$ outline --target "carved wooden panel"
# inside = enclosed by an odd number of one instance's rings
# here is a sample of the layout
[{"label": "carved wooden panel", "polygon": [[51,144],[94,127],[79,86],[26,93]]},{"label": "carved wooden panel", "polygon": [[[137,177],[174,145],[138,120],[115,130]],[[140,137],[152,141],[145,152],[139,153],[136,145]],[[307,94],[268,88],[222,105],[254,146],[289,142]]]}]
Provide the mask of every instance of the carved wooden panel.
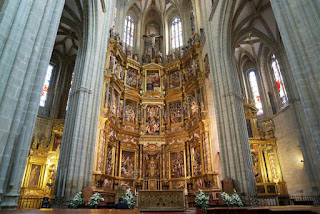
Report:
[{"label": "carved wooden panel", "polygon": [[184,203],[184,194],[183,190],[179,191],[175,191],[139,191],[139,197],[138,202],[139,210],[142,211],[184,211],[185,208]]}]

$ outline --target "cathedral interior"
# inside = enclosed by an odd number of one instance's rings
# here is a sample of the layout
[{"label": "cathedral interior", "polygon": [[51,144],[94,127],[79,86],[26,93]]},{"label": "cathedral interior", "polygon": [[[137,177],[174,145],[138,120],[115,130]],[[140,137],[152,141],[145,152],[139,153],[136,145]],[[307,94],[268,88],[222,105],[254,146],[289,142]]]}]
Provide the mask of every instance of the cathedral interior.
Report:
[{"label": "cathedral interior", "polygon": [[[319,1],[233,0],[102,0],[88,1],[84,0],[46,1],[45,5],[32,1],[35,7],[6,0],[0,6],[1,29],[10,19],[13,27],[0,33],[1,86],[0,91],[0,137],[0,209],[23,208],[27,206],[39,207],[41,203],[28,204],[27,199],[49,197],[56,205],[65,206],[82,188],[89,187],[102,194],[107,202],[114,203],[129,188],[136,194],[141,194],[145,191],[159,191],[166,192],[182,190],[190,202],[194,201],[194,193],[202,189],[214,200],[219,198],[223,190],[222,180],[228,177],[233,179],[235,189],[244,200],[254,196],[320,195],[320,165],[319,60],[320,48]],[[15,18],[10,18],[8,14],[15,7]],[[42,18],[35,21],[29,13]],[[18,30],[25,25],[23,32]]]}]

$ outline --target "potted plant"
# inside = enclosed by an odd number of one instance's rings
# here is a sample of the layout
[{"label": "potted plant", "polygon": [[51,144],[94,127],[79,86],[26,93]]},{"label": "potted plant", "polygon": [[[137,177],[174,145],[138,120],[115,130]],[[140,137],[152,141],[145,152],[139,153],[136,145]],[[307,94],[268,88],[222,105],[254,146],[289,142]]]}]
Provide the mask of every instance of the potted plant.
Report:
[{"label": "potted plant", "polygon": [[136,202],[136,198],[131,192],[130,187],[128,190],[127,188],[125,195],[124,193],[123,198],[125,202],[128,206],[131,210],[132,209],[135,207]]},{"label": "potted plant", "polygon": [[195,202],[197,206],[197,212],[198,214],[201,213],[206,213],[206,211],[209,206],[209,196],[206,194],[200,189],[199,188],[199,193],[197,194],[196,192],[195,195],[196,195]]},{"label": "potted plant", "polygon": [[98,205],[100,202],[100,201],[104,201],[104,197],[103,199],[99,193],[95,193],[90,197],[89,201],[89,205],[94,207],[96,209]]},{"label": "potted plant", "polygon": [[242,201],[237,193],[235,189],[234,188],[234,193],[228,194],[224,192],[221,194],[221,198],[225,203],[226,205],[230,207],[231,206],[236,206],[240,207],[244,206],[243,202]]},{"label": "potted plant", "polygon": [[79,194],[78,192],[70,202],[69,206],[72,208],[77,208],[81,205],[85,203],[84,202],[83,197],[84,199],[82,192],[79,192]]}]

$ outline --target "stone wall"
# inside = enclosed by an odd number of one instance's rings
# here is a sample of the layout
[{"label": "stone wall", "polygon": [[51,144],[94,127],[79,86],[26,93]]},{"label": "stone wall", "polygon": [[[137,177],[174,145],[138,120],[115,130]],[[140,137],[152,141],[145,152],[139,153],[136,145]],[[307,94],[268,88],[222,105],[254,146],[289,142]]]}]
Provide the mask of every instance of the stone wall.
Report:
[{"label": "stone wall", "polygon": [[298,131],[295,119],[293,115],[293,108],[288,107],[279,112],[273,119],[275,124],[275,136],[277,139],[278,153],[281,169],[283,176],[284,181],[287,183],[288,193],[291,195],[311,194],[311,187],[308,178],[306,170],[303,162],[300,161],[304,159],[303,158],[301,150],[299,146],[299,140]]}]

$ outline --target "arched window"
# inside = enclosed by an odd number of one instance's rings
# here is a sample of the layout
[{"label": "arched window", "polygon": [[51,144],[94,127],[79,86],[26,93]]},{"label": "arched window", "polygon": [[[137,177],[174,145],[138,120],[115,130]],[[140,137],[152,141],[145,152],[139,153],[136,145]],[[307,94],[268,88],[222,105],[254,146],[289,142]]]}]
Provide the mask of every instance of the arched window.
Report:
[{"label": "arched window", "polygon": [[284,105],[286,104],[288,100],[286,91],[283,80],[281,73],[280,67],[278,61],[275,57],[275,55],[272,55],[271,58],[271,67],[273,71],[273,76],[275,81],[277,85],[278,93],[282,104]]},{"label": "arched window", "polygon": [[179,17],[177,17],[172,21],[171,26],[171,43],[172,49],[174,49],[178,48],[183,45],[182,36],[182,25],[181,21]]},{"label": "arched window", "polygon": [[253,70],[252,70],[248,73],[249,81],[250,85],[252,94],[255,104],[256,108],[258,108],[258,112],[257,115],[259,115],[263,114],[262,104],[260,95],[258,85],[256,76],[256,72]]},{"label": "arched window", "polygon": [[134,21],[130,15],[126,16],[124,32],[124,36],[123,39],[124,43],[128,45],[129,46],[133,47],[134,30]]},{"label": "arched window", "polygon": [[47,99],[47,95],[49,87],[50,82],[52,75],[54,67],[53,65],[49,64],[45,78],[44,84],[40,100],[40,106],[43,107],[44,107]]}]

